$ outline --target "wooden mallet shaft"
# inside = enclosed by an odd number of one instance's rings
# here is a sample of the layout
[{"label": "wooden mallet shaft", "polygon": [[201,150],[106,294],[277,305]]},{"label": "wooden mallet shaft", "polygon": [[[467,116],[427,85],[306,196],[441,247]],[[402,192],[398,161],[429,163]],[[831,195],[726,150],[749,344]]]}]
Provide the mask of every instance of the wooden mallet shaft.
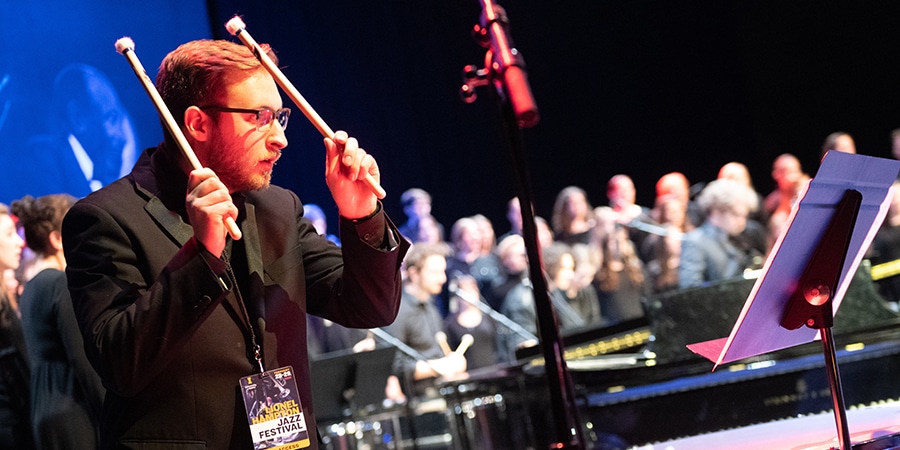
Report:
[{"label": "wooden mallet shaft", "polygon": [[[131,38],[123,37],[116,41],[115,45],[117,52],[121,53],[128,61],[137,77],[150,97],[168,130],[174,138],[195,171],[203,167],[171,113],[152,82],[134,51],[134,43]],[[225,218],[225,225],[233,240],[239,240],[242,234],[234,219],[230,216]]]}]

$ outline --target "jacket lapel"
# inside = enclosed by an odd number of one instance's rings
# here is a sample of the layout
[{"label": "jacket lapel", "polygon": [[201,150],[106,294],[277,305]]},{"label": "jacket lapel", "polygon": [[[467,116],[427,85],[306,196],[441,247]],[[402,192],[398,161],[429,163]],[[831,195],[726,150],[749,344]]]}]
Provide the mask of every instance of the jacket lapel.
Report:
[{"label": "jacket lapel", "polygon": [[257,281],[251,284],[251,292],[247,292],[257,301],[252,302],[257,308],[259,313],[259,317],[265,318],[265,305],[263,299],[264,280],[259,229],[254,204],[248,199],[244,204],[244,208],[245,214],[239,225],[242,231],[250,279]]}]

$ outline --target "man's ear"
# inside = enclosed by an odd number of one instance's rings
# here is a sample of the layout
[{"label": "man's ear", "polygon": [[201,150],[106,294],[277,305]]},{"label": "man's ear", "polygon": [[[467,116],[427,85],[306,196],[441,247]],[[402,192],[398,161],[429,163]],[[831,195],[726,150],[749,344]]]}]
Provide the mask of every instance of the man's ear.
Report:
[{"label": "man's ear", "polygon": [[185,110],[184,119],[186,134],[198,142],[204,142],[209,139],[212,123],[212,118],[202,110],[196,106],[190,106]]}]

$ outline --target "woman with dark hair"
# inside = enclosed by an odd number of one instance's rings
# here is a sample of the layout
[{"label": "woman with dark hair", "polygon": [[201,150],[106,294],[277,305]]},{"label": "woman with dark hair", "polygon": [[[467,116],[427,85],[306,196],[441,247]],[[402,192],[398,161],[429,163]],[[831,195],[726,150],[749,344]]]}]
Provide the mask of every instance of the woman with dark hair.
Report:
[{"label": "woman with dark hair", "polygon": [[24,230],[27,245],[34,253],[34,261],[29,273],[32,277],[26,282],[20,302],[31,371],[30,379],[32,411],[31,420],[35,441],[41,449],[62,449],[67,448],[92,449],[98,447],[97,428],[104,392],[99,378],[88,362],[66,284],[65,268],[66,264],[61,241],[61,225],[64,216],[76,199],[63,193],[35,198],[27,196],[13,203],[12,208]]},{"label": "woman with dark hair", "polygon": [[[34,449],[29,418],[29,371],[26,356],[26,351],[21,322],[17,312],[10,299],[6,289],[0,289],[0,449]],[[24,243],[21,237],[17,234],[16,225],[8,207],[0,202],[0,273],[18,268]]]},{"label": "woman with dark hair", "polygon": [[610,325],[644,316],[643,299],[646,294],[646,282],[643,263],[638,257],[633,242],[629,240],[627,230],[616,222],[616,213],[610,207],[598,207],[595,211],[597,222],[590,245],[597,269],[594,284],[600,301],[600,310],[606,325]]},{"label": "woman with dark hair", "polygon": [[[554,203],[551,219],[551,223],[554,234],[554,239],[571,245],[580,243],[585,244],[590,243],[591,231],[595,225],[592,207],[587,198],[587,194],[582,188],[575,186],[568,186],[560,191]],[[543,246],[549,243],[542,243]]]}]

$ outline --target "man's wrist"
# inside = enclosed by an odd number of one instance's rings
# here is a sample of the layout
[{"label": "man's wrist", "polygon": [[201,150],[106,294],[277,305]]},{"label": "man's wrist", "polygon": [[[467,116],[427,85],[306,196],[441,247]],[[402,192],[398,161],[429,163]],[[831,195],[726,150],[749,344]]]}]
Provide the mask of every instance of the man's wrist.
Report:
[{"label": "man's wrist", "polygon": [[368,214],[364,216],[356,218],[344,217],[354,223],[359,223],[364,222],[373,218],[381,212],[383,208],[380,202],[376,202],[376,203],[372,211]]}]

